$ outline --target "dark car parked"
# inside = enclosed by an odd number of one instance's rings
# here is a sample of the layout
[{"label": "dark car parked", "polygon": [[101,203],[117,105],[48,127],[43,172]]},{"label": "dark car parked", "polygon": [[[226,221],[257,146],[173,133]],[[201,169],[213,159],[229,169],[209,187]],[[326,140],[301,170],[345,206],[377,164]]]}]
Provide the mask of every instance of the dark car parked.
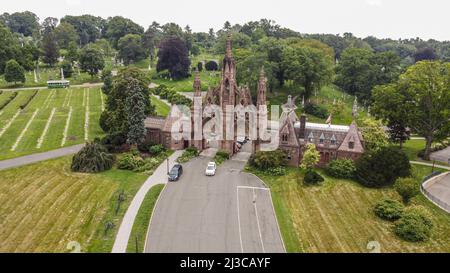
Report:
[{"label": "dark car parked", "polygon": [[168,175],[168,180],[171,181],[177,181],[181,176],[183,172],[183,167],[179,164],[175,164],[177,165],[174,165]]}]

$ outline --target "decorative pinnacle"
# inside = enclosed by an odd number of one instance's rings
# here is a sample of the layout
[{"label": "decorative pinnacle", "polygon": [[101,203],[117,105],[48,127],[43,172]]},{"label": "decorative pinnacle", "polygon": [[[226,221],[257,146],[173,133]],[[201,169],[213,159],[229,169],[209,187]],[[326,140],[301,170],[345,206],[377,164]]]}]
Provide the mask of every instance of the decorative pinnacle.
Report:
[{"label": "decorative pinnacle", "polygon": [[201,82],[200,75],[198,69],[196,69],[195,73],[195,77],[193,86],[194,90],[195,93],[199,93],[201,89]]},{"label": "decorative pinnacle", "polygon": [[231,58],[232,56],[232,37],[231,33],[228,33],[228,35],[226,45],[226,57],[227,57]]}]

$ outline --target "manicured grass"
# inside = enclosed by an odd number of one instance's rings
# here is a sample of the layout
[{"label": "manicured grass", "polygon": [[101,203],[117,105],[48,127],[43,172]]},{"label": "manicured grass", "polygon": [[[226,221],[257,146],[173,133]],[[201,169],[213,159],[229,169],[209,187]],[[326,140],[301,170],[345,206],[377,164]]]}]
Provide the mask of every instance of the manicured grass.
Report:
[{"label": "manicured grass", "polygon": [[155,106],[156,112],[158,116],[167,117],[170,111],[170,107],[165,103],[160,100],[154,96],[151,96],[151,104]]},{"label": "manicured grass", "polygon": [[425,140],[419,139],[413,139],[406,141],[403,145],[403,151],[407,154],[409,159],[412,160],[419,160],[418,153],[425,148]]},{"label": "manicured grass", "polygon": [[[83,252],[110,252],[118,227],[125,212],[134,195],[148,175],[114,169],[98,174],[91,174],[71,173],[70,168],[71,156],[0,172],[0,217],[1,221],[0,238],[0,252],[68,252],[66,246],[71,241],[76,241],[80,243]],[[118,195],[123,191],[126,197],[116,215]],[[105,235],[105,224],[110,221],[114,224],[114,228]]]},{"label": "manicured grass", "polygon": [[[173,80],[159,79],[161,78],[156,79],[152,79],[152,83],[153,82],[159,85],[163,84],[179,92],[193,92],[193,83],[195,77],[193,73],[190,77],[182,80]],[[213,87],[218,86],[220,79],[220,71],[207,71],[203,70],[205,71],[200,72],[200,76],[202,83],[202,91],[207,91],[209,87]]]},{"label": "manicured grass", "polygon": [[[127,248],[127,252],[132,253],[142,253],[144,250],[145,241],[149,224],[154,207],[160,194],[164,188],[164,184],[159,184],[152,187],[146,195],[144,200],[141,206],[135,219],[130,237]],[[136,242],[137,244],[137,250],[136,247]]]},{"label": "manicured grass", "polygon": [[[369,252],[366,245],[371,241],[378,241],[381,245],[381,252],[450,252],[450,215],[438,208],[422,195],[415,197],[411,203],[425,206],[431,213],[436,226],[429,241],[420,243],[411,243],[400,240],[393,232],[393,224],[377,218],[372,211],[374,204],[383,197],[389,197],[401,200],[393,188],[373,189],[365,188],[354,181],[334,179],[325,175],[325,182],[318,186],[305,186],[302,180],[303,172],[298,169],[290,168],[285,176],[274,177],[255,172],[260,177],[270,186],[275,209],[282,234],[288,252]],[[414,175],[419,185],[425,175],[431,172],[431,167],[414,166]]]},{"label": "manicured grass", "polygon": [[[88,140],[104,135],[98,123],[102,110],[101,96],[103,96],[99,88],[81,89],[70,88],[72,89],[49,89],[39,90],[37,94],[31,101],[25,109],[21,110],[18,108],[35,92],[31,90],[19,91],[17,97],[6,106],[0,116],[0,132],[6,128],[5,132],[0,137],[0,160],[60,148],[61,146],[67,119],[69,114],[70,108],[72,108],[72,113],[64,146],[68,146],[85,142],[85,122],[87,107],[89,109]],[[38,110],[36,115],[18,143],[17,142],[36,110]],[[38,141],[43,135],[43,139],[40,147],[38,147]],[[17,143],[16,149],[12,150],[13,146]],[[54,115],[50,118],[54,108]],[[46,132],[44,132],[47,125],[48,122],[48,127]],[[11,119],[18,113],[14,120]],[[7,91],[3,93],[12,93]]]},{"label": "manicured grass", "polygon": [[[25,84],[13,85],[13,83],[9,83],[4,80],[4,76],[0,76],[0,88],[30,87],[46,86],[48,80],[55,79],[61,79],[60,69],[58,66],[53,68],[41,68],[39,73],[40,77],[36,83],[34,77],[34,72],[30,71],[25,73],[26,80]],[[65,79],[69,80],[71,85],[76,85],[85,83],[90,82],[100,82],[101,80],[97,77],[91,78],[91,76],[86,73],[82,73],[78,74],[78,70],[76,69],[71,77]]]}]

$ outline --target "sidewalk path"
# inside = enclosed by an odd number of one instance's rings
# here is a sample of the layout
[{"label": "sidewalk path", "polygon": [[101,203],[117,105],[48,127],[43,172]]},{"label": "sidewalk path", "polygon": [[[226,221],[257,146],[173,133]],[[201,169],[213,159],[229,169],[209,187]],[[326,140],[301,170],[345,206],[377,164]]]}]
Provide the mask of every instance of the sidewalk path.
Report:
[{"label": "sidewalk path", "polygon": [[[167,163],[168,162],[164,161],[147,180],[146,180],[132,200],[130,205],[127,210],[117,233],[115,241],[112,249],[112,253],[126,253],[127,246],[134,222],[137,214],[142,204],[147,193],[154,185],[167,183]],[[176,159],[181,155],[183,151],[175,151],[169,158],[169,165],[172,166],[174,165]]]},{"label": "sidewalk path", "polygon": [[[410,161],[411,164],[421,165],[425,166],[429,166],[432,167],[433,165],[432,163],[416,161]],[[439,168],[443,169],[450,170],[450,166],[446,166],[435,164],[434,166],[435,168]]]},{"label": "sidewalk path", "polygon": [[11,159],[0,161],[0,170],[17,167],[26,165],[34,163],[64,156],[77,153],[86,144],[81,144],[73,146],[57,149],[46,152],[28,155]]},{"label": "sidewalk path", "polygon": [[[34,87],[29,87],[11,88],[6,88],[0,89],[2,91],[12,91],[31,90],[37,90],[48,89],[48,87],[46,86],[38,86]],[[102,81],[101,83],[86,83],[78,85],[72,85],[68,88],[89,88],[103,86],[103,85]]]}]

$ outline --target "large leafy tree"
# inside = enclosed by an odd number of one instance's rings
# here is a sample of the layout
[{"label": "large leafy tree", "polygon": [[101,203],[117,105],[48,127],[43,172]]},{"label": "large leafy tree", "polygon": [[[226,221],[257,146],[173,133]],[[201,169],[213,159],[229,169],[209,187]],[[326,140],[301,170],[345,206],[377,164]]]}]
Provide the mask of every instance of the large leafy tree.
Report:
[{"label": "large leafy tree", "polygon": [[75,28],[71,24],[64,22],[63,22],[56,27],[54,31],[56,40],[57,40],[58,46],[63,49],[68,49],[69,45],[72,43],[77,43],[79,40],[79,36]]},{"label": "large leafy tree", "polygon": [[310,169],[314,167],[320,160],[320,154],[317,150],[315,145],[311,143],[309,143],[308,145],[307,143],[306,149],[303,154],[301,167],[306,169]]},{"label": "large leafy tree", "polygon": [[58,45],[57,45],[55,37],[54,32],[50,31],[45,33],[42,41],[43,61],[51,66],[53,66],[57,61],[59,56],[59,52]]},{"label": "large leafy tree", "polygon": [[36,14],[29,11],[25,11],[23,12],[16,12],[9,15],[6,15],[7,19],[7,25],[11,30],[12,32],[24,34],[22,35],[26,36],[30,36],[38,32],[39,28],[39,19]]},{"label": "large leafy tree", "polygon": [[177,37],[172,37],[162,40],[159,46],[158,56],[157,71],[159,72],[164,70],[168,70],[170,74],[173,79],[177,79],[187,78],[189,74],[190,64],[190,60],[188,54],[188,50],[183,40]]},{"label": "large leafy tree", "polygon": [[161,38],[162,34],[160,27],[160,26],[157,22],[153,22],[148,28],[145,32],[142,38],[142,41],[145,52],[146,50],[147,56],[148,54],[153,62],[154,59],[157,46]]},{"label": "large leafy tree", "polygon": [[333,74],[331,61],[329,57],[324,54],[321,50],[308,47],[287,47],[284,53],[283,59],[283,63],[286,73],[286,78],[293,81],[295,84],[303,87],[303,93],[305,98],[309,98],[312,94],[314,90],[319,90],[324,85],[330,82]]},{"label": "large leafy tree", "polygon": [[86,44],[95,42],[97,39],[101,38],[105,30],[106,26],[106,21],[100,17],[97,17],[90,15],[73,16],[67,15],[61,19],[61,23],[68,23],[72,25],[78,33],[79,39],[79,45],[82,46],[86,45]]},{"label": "large leafy tree", "polygon": [[19,82],[25,83],[25,74],[24,70],[17,61],[13,60],[11,60],[6,63],[5,74],[5,80],[8,82],[13,82],[15,85],[18,81]]},{"label": "large leafy tree", "polygon": [[378,120],[366,117],[360,120],[360,126],[362,129],[362,137],[363,135],[365,149],[368,151],[377,151],[389,145],[388,138],[382,126],[382,123]]},{"label": "large leafy tree", "polygon": [[137,145],[142,143],[145,138],[146,132],[144,121],[146,117],[145,110],[145,104],[146,100],[144,96],[144,93],[141,89],[142,87],[137,79],[131,79],[128,84],[127,89],[126,107],[128,127],[127,138],[127,143],[133,147],[137,148]]},{"label": "large leafy tree", "polygon": [[120,16],[116,16],[109,19],[107,24],[106,31],[106,36],[110,41],[113,47],[116,48],[118,47],[118,43],[120,38],[128,34],[136,34],[141,35],[144,33],[144,29],[140,26],[131,20]]},{"label": "large leafy tree", "polygon": [[[376,92],[375,103],[377,111],[382,118],[389,119],[393,116],[397,115],[398,108],[402,108],[401,113],[403,118],[407,123],[406,125],[411,128],[414,132],[424,137],[426,141],[426,145],[424,155],[424,159],[429,160],[433,141],[444,139],[449,135],[450,131],[450,63],[444,63],[437,61],[423,61],[412,66],[402,75],[397,83],[390,87],[381,88]],[[385,102],[392,104],[390,109],[385,106]]]},{"label": "large leafy tree", "polygon": [[134,34],[128,34],[123,37],[119,39],[118,44],[119,57],[123,60],[126,65],[130,64],[143,59],[145,58],[145,52],[142,46],[141,36]]},{"label": "large leafy tree", "polygon": [[81,51],[79,60],[82,71],[87,72],[93,77],[98,74],[98,72],[104,68],[105,64],[103,56],[102,51],[96,47],[92,45],[86,45]]},{"label": "large leafy tree", "polygon": [[0,74],[4,73],[5,66],[8,61],[15,58],[18,55],[19,49],[18,41],[17,41],[11,32],[7,27],[3,27],[0,23]]}]

